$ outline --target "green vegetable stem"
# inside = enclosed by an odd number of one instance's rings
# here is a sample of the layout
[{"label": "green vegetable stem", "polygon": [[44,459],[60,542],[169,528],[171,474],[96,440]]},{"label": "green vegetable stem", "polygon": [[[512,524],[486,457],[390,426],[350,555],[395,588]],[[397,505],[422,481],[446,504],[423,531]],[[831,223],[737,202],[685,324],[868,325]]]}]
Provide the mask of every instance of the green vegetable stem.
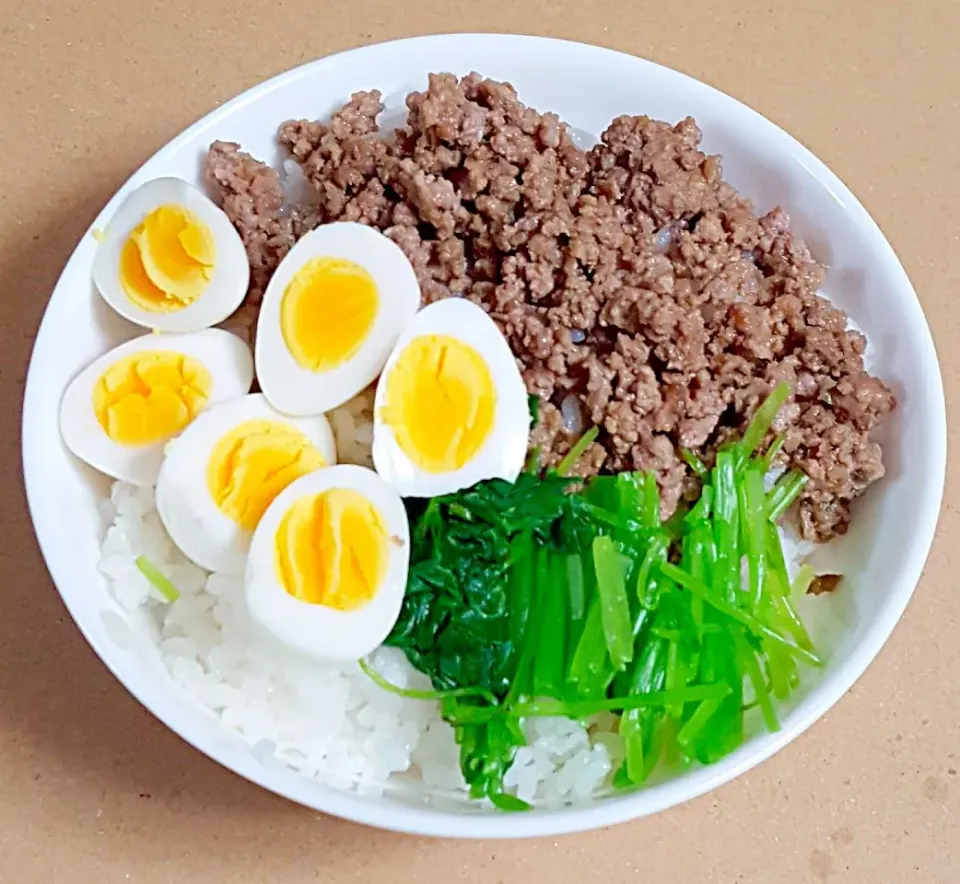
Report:
[{"label": "green vegetable stem", "polygon": [[178,600],[181,594],[176,587],[156,566],[146,555],[140,555],[135,558],[135,566],[149,583],[159,592],[166,602],[171,603]]},{"label": "green vegetable stem", "polygon": [[695,452],[680,452],[701,485],[699,498],[663,524],[656,476],[630,472],[584,480],[566,477],[598,436],[597,427],[586,432],[554,470],[541,471],[536,452],[514,484],[492,479],[451,495],[408,503],[412,543],[410,573],[400,618],[386,642],[403,650],[413,665],[431,679],[432,692],[393,687],[364,662],[364,671],[382,687],[409,698],[436,701],[454,729],[470,794],[506,811],[529,806],[506,791],[503,780],[526,736],[525,720],[561,714],[588,723],[600,713],[617,713],[625,758],[613,786],[628,789],[642,784],[665,758],[679,764],[714,762],[742,744],[753,709],[767,730],[778,729],[777,703],[795,691],[804,668],[822,663],[792,601],[809,587],[813,574],[805,566],[791,585],[777,524],[801,493],[808,478],[795,469],[782,475],[767,492],[763,484],[786,440],[770,431],[791,390],[780,384],[758,408],[739,441],[722,445],[710,467]]}]

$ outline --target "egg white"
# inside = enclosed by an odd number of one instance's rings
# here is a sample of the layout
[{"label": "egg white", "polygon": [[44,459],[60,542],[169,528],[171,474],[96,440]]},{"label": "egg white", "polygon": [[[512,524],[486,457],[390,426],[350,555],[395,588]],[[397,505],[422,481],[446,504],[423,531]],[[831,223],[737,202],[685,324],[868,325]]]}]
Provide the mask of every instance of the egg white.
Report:
[{"label": "egg white", "polygon": [[118,361],[141,351],[168,351],[194,358],[206,368],[212,378],[212,387],[207,407],[244,395],[249,391],[253,377],[253,362],[249,348],[238,336],[218,329],[210,329],[190,335],[168,334],[146,334],[120,345],[97,359],[78,374],[68,386],[61,401],[60,412],[60,427],[64,443],[73,454],[108,476],[142,486],[151,485],[156,481],[167,439],[140,446],[121,445],[111,440],[100,424],[93,408],[93,391],[101,375]]},{"label": "egg white", "polygon": [[[120,315],[141,326],[162,331],[184,333],[204,329],[222,322],[239,307],[247,292],[250,271],[249,262],[242,240],[225,213],[198,189],[181,179],[167,177],[150,180],[130,194],[121,204],[107,226],[97,251],[93,267],[94,282],[103,299]],[[188,306],[168,313],[147,311],[132,302],[121,287],[119,270],[121,253],[131,233],[151,211],[165,204],[176,204],[189,210],[208,227],[215,242],[216,258],[211,279],[202,294]]]},{"label": "egg white", "polygon": [[[406,587],[410,549],[408,519],[399,495],[370,469],[352,465],[340,465],[304,476],[286,488],[271,504],[256,529],[250,549],[245,575],[245,590],[248,608],[253,620],[286,645],[307,655],[329,661],[351,661],[359,659],[383,643],[399,616]],[[275,560],[275,535],[286,512],[296,501],[335,488],[352,489],[366,498],[380,512],[388,537],[388,560],[383,579],[374,597],[365,606],[349,611],[341,611],[323,605],[304,602],[288,594],[277,580]]]},{"label": "egg white", "polygon": [[208,570],[231,574],[242,574],[252,534],[224,514],[209,493],[207,483],[207,468],[213,449],[222,438],[239,425],[252,420],[274,421],[296,428],[312,442],[329,465],[336,464],[336,451],[333,433],[325,416],[293,417],[276,412],[262,394],[251,394],[210,409],[203,413],[178,437],[167,445],[156,486],[156,504],[160,518],[172,541],[194,563]]},{"label": "egg white", "polygon": [[[466,299],[448,298],[425,307],[405,329],[387,362],[376,391],[374,411],[373,459],[377,472],[405,497],[434,497],[469,487],[484,479],[499,478],[513,482],[523,469],[530,433],[530,418],[526,388],[512,352],[496,324],[481,307]],[[387,378],[404,350],[414,338],[433,334],[453,337],[473,347],[485,361],[490,372],[497,398],[491,430],[476,454],[460,469],[442,473],[427,472],[416,466],[401,448],[392,429],[382,418],[387,392]]]},{"label": "egg white", "polygon": [[[258,380],[265,395],[278,410],[291,414],[309,414],[328,411],[344,403],[371,384],[379,374],[402,329],[413,317],[419,307],[420,289],[412,266],[400,248],[392,240],[368,226],[351,222],[337,222],[319,227],[302,237],[284,258],[273,275],[264,296],[258,321],[255,349],[255,361]],[[365,269],[373,279],[379,294],[377,314],[357,353],[335,368],[316,373],[299,365],[287,347],[281,328],[281,304],[285,290],[297,272],[311,259],[324,257],[348,260]]]}]

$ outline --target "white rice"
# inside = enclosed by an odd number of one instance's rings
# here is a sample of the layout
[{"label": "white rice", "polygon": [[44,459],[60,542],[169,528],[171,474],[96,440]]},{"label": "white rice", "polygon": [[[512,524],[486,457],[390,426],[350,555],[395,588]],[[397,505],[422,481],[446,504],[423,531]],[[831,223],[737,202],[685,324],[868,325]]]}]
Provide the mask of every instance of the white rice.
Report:
[{"label": "white rice", "polygon": [[[403,699],[378,687],[354,665],[328,666],[290,651],[251,625],[245,607],[242,578],[207,572],[187,561],[166,535],[155,509],[154,490],[117,482],[100,507],[109,527],[103,540],[100,567],[119,606],[129,611],[143,609],[149,616],[162,660],[172,679],[220,720],[223,726],[240,735],[262,759],[271,756],[308,777],[365,794],[380,794],[392,776],[407,772],[421,780],[429,792],[448,794],[465,789],[452,728],[440,718],[436,703]],[[594,737],[579,723],[565,719],[538,719],[527,723],[529,745],[520,749],[505,782],[522,799],[554,805],[584,799],[604,785],[614,765],[609,728],[601,727]],[[369,465],[372,428],[372,395],[368,391],[329,415],[336,438],[339,460]],[[387,681],[402,687],[429,688],[429,681],[396,649],[380,648],[370,660]],[[178,601],[168,605],[134,565],[137,555],[146,555],[181,592]]]},{"label": "white rice", "polygon": [[603,783],[613,767],[608,746],[600,740],[593,741],[589,733],[579,722],[564,718],[539,718],[529,720],[526,727],[528,745],[518,750],[513,764],[504,777],[504,785],[522,799],[531,803],[539,798],[555,803],[586,800]]}]

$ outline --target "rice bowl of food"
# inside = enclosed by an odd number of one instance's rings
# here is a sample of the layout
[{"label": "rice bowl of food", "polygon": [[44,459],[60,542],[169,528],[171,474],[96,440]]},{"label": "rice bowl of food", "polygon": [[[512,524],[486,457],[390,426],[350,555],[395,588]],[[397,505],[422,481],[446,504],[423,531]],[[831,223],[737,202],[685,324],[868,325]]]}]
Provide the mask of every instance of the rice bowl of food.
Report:
[{"label": "rice bowl of food", "polygon": [[422,38],[360,49],[294,69],[229,102],[170,142],[119,190],[74,252],[49,303],[30,364],[23,422],[25,484],[37,535],[51,574],[74,619],[103,661],[149,710],[204,753],[261,786],[325,812],[390,829],[446,836],[515,837],[583,830],[655,812],[705,792],[757,764],[804,731],[847,690],[879,651],[915,589],[933,534],[943,491],[946,429],[940,373],[923,313],[895,254],[865,210],[826,167],[775,125],[710,87],[648,62],[594,47],[528,37],[462,35]]}]

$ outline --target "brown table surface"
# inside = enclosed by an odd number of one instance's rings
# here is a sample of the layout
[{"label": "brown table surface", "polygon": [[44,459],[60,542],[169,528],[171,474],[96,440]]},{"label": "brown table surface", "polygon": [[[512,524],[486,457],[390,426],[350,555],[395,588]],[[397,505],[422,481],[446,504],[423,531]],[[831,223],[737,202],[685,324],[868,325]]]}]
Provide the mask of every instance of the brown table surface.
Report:
[{"label": "brown table surface", "polygon": [[959,130],[958,0],[922,0],[914,6],[865,0],[690,0],[684,3],[607,0],[527,2],[327,0],[169,0],[162,4],[107,0],[0,0],[0,405],[2,409],[0,565],[0,883],[93,882],[390,882],[643,881],[797,884],[804,882],[955,884],[960,878],[960,593],[957,588],[960,481],[953,475],[927,573],[900,627],[860,683],[805,736],[750,774],[679,809],[600,833],[520,843],[453,843],[394,836],[327,818],[260,791],[190,748],[136,703],[89,650],[58,599],[35,545],[22,490],[17,417],[33,335],[61,267],[94,215],[134,169],[181,129],[229,97],[299,62],[364,43],[427,32],[496,30],[561,36],[623,49],[685,71],[732,94],[782,125],[813,149],[858,193],[902,257],[935,333],[949,397],[957,395],[960,369],[960,325],[950,306],[960,285],[960,178],[954,153]]}]

